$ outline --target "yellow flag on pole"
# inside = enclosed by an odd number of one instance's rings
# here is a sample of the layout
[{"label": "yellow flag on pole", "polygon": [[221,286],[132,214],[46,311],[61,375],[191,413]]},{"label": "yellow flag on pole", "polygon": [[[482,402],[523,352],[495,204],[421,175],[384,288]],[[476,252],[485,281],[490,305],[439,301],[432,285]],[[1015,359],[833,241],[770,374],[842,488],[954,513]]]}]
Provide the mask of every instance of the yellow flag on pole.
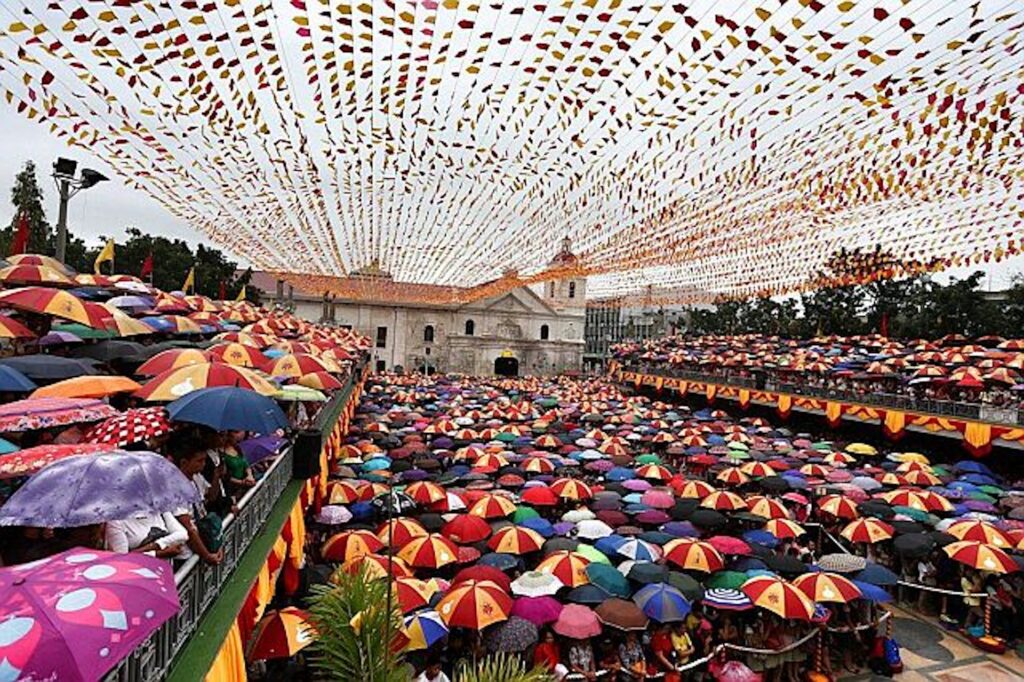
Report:
[{"label": "yellow flag on pole", "polygon": [[195,270],[194,266],[190,269],[182,287],[182,292],[185,293],[194,292],[195,286]]},{"label": "yellow flag on pole", "polygon": [[235,301],[245,301],[247,298],[247,288],[244,284],[236,297]]},{"label": "yellow flag on pole", "polygon": [[97,256],[94,262],[94,274],[98,275],[102,273],[101,265],[105,262],[110,262],[113,264],[115,253],[115,243],[113,238],[109,238],[103,248]]}]

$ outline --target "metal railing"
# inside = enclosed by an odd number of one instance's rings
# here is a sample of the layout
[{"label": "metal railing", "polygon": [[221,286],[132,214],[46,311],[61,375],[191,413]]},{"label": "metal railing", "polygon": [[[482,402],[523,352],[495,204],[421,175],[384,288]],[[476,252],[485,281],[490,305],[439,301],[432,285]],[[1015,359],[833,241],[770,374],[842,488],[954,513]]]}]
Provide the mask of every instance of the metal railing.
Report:
[{"label": "metal railing", "polygon": [[623,365],[621,370],[660,376],[790,394],[798,396],[857,403],[873,407],[896,409],[907,412],[943,416],[1002,425],[1024,426],[1024,408],[995,406],[975,403],[917,398],[910,396],[880,392],[864,393],[845,389],[777,381],[767,378],[759,382],[756,377],[742,376],[729,373],[701,372],[649,365]]},{"label": "metal railing", "polygon": [[[181,607],[176,617],[168,621],[106,676],[107,682],[155,682],[166,678],[178,655],[188,643],[202,619],[219,596],[223,585],[230,579],[238,563],[255,539],[263,530],[277,502],[292,479],[294,454],[290,444],[274,461],[263,476],[237,503],[238,513],[226,515],[222,525],[222,546],[224,553],[222,562],[216,566],[206,564],[193,554],[175,573]],[[351,396],[356,382],[360,380],[362,369],[361,363],[354,367],[342,389],[325,405],[315,420],[315,427],[325,433],[329,433]]]}]

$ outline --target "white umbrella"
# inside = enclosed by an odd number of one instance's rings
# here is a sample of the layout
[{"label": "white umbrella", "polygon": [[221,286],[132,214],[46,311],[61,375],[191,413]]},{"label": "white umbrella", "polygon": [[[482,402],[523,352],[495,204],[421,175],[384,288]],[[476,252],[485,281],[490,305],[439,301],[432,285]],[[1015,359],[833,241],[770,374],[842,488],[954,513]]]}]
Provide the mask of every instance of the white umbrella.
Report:
[{"label": "white umbrella", "polygon": [[610,526],[602,521],[595,519],[589,519],[578,522],[576,528],[576,535],[581,538],[588,539],[598,539],[612,535],[614,531]]},{"label": "white umbrella", "polygon": [[532,597],[549,596],[556,594],[564,585],[560,579],[553,575],[536,571],[527,571],[510,584],[512,593],[518,596]]}]

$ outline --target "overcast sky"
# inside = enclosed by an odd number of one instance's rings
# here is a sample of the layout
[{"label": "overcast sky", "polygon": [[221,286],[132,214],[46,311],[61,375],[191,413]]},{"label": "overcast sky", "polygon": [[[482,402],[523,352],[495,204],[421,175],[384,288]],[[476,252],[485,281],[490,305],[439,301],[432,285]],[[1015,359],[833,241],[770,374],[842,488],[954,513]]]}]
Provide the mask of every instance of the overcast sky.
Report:
[{"label": "overcast sky", "polygon": [[[83,237],[89,244],[98,244],[103,235],[123,239],[127,227],[136,226],[147,233],[185,239],[193,247],[204,238],[184,222],[171,215],[145,193],[126,187],[102,160],[77,148],[70,150],[58,139],[50,136],[46,127],[27,120],[13,110],[0,104],[0,189],[0,224],[9,225],[13,212],[9,193],[16,175],[27,160],[35,160],[37,167],[37,176],[44,191],[47,216],[52,225],[56,223],[57,213],[56,191],[49,175],[51,163],[60,155],[78,160],[79,167],[92,167],[111,177],[110,181],[83,192],[72,200],[69,211],[69,228],[73,234]],[[951,270],[948,274],[963,276],[977,269],[983,269],[988,275],[985,287],[995,290],[1006,288],[1014,275],[1024,272],[1024,258],[1018,257],[1000,264]],[[241,263],[246,262],[236,254],[229,254]]]}]

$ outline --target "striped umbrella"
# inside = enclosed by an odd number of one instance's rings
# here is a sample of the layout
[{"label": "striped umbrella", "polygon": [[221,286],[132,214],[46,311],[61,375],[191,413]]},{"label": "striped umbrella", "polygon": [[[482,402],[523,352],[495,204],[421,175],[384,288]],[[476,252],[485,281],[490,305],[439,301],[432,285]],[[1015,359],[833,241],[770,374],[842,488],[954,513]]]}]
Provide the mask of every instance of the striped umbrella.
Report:
[{"label": "striped umbrella", "polygon": [[860,514],[854,501],[841,495],[827,495],[818,500],[818,507],[823,511],[839,518],[852,520],[858,518]]},{"label": "striped umbrella", "polygon": [[415,651],[429,648],[447,636],[449,629],[439,613],[432,610],[425,610],[405,616],[403,620],[402,634],[409,640],[405,648],[406,651]]},{"label": "striped umbrella", "polygon": [[835,465],[850,464],[857,461],[856,457],[843,452],[834,452],[827,455],[823,458],[826,463],[835,466]]},{"label": "striped umbrella", "polygon": [[841,530],[841,535],[851,542],[872,544],[891,539],[895,533],[893,527],[886,523],[874,518],[859,518],[849,523]]},{"label": "striped umbrella", "polygon": [[667,543],[664,547],[664,559],[686,570],[692,570],[710,573],[720,570],[724,567],[724,560],[719,552],[711,545],[706,542],[700,541],[693,538],[678,538]]},{"label": "striped umbrella", "polygon": [[563,550],[555,552],[544,558],[536,568],[536,571],[553,575],[568,587],[573,588],[590,583],[586,568],[590,563],[589,559],[579,553],[568,550]]},{"label": "striped umbrella", "polygon": [[753,603],[744,593],[732,588],[711,588],[704,591],[702,602],[705,606],[709,606],[719,610],[730,611],[745,611],[753,608]]},{"label": "striped umbrella", "polygon": [[508,526],[498,530],[488,542],[488,547],[495,552],[518,555],[539,551],[543,546],[544,538],[537,532],[528,528],[516,526]]},{"label": "striped umbrella", "polygon": [[636,592],[633,596],[633,600],[646,616],[659,623],[676,622],[685,620],[691,609],[690,603],[679,589],[673,586],[663,583],[653,583],[645,586]]},{"label": "striped umbrella", "polygon": [[701,502],[701,506],[720,511],[729,511],[746,510],[747,506],[746,501],[740,496],[735,493],[727,491],[716,491],[704,498]]},{"label": "striped umbrella", "polygon": [[881,498],[893,506],[903,506],[926,512],[948,512],[954,509],[953,505],[942,496],[931,492],[911,489],[900,489],[881,494]]},{"label": "striped umbrella", "polygon": [[492,472],[509,465],[508,460],[502,455],[495,453],[485,453],[477,457],[473,464],[473,469],[485,472]]},{"label": "striped umbrella", "polygon": [[397,556],[412,567],[436,569],[456,562],[458,557],[458,547],[447,538],[439,534],[433,533],[423,537],[415,538],[397,552]]},{"label": "striped umbrella", "polygon": [[413,573],[404,561],[396,557],[383,556],[376,554],[363,554],[346,561],[336,570],[351,574],[357,574],[361,569],[365,571],[368,577],[372,579],[382,579],[388,577],[389,569],[393,578],[404,577],[412,577]]},{"label": "striped umbrella", "polygon": [[496,583],[486,580],[480,581],[468,580],[454,586],[438,603],[436,608],[441,617],[449,627],[464,627],[479,631],[492,624],[506,620],[512,607],[512,599]]},{"label": "striped umbrella", "polygon": [[776,472],[772,467],[765,463],[757,461],[752,461],[746,463],[740,467],[742,472],[754,478],[763,478],[777,475]]},{"label": "striped umbrella", "polygon": [[468,512],[471,515],[486,519],[501,518],[509,516],[515,512],[516,508],[515,504],[508,498],[502,495],[492,494],[487,494],[471,506]]},{"label": "striped umbrella", "polygon": [[1004,549],[1013,548],[1014,544],[1007,535],[991,524],[983,521],[964,519],[951,524],[945,531],[959,540],[968,541],[976,541]]},{"label": "striped umbrella", "polygon": [[353,530],[339,533],[332,536],[325,542],[321,549],[322,556],[326,559],[337,562],[345,562],[362,555],[373,554],[384,548],[384,544],[372,532],[365,530]]},{"label": "striped umbrella", "polygon": [[282,376],[298,378],[305,374],[322,371],[339,373],[343,370],[333,361],[308,354],[300,353],[292,353],[274,359],[266,364],[265,371],[272,376],[278,377]]},{"label": "striped umbrella", "polygon": [[979,570],[996,573],[1009,573],[1017,571],[1019,568],[1013,558],[1001,549],[975,541],[957,541],[942,548],[947,555],[954,560]]},{"label": "striped umbrella", "polygon": [[737,467],[728,467],[719,472],[716,478],[717,481],[726,485],[737,486],[746,484],[750,481],[750,477],[744,473]]},{"label": "striped umbrella", "polygon": [[49,315],[76,322],[97,329],[106,329],[112,316],[109,310],[98,304],[85,302],[70,293],[55,288],[31,286],[0,292],[0,308],[7,308],[44,315]]},{"label": "striped umbrella", "polygon": [[404,492],[419,505],[429,505],[446,499],[446,491],[439,485],[430,481],[417,481],[405,488]]},{"label": "striped umbrella", "polygon": [[309,622],[309,613],[295,607],[286,607],[280,610],[268,612],[260,621],[255,628],[247,655],[247,660],[262,660],[291,657],[312,643],[316,637],[316,631]]},{"label": "striped umbrella", "polygon": [[400,517],[380,525],[376,533],[377,537],[385,546],[389,546],[394,549],[403,547],[414,539],[427,536],[428,532],[417,520],[405,517]]},{"label": "striped umbrella", "polygon": [[45,265],[15,264],[0,269],[0,280],[5,286],[36,285],[51,287],[73,287],[77,284],[74,280],[58,270]]},{"label": "striped umbrella", "polygon": [[359,489],[354,485],[346,481],[337,480],[328,482],[327,497],[327,504],[349,504],[360,500]]},{"label": "striped umbrella", "polygon": [[795,586],[774,576],[758,576],[748,580],[740,587],[740,591],[747,595],[754,605],[767,610],[785,619],[802,620],[809,621],[813,618],[815,610],[815,603]]},{"label": "striped umbrella", "polygon": [[781,539],[798,537],[806,533],[805,529],[795,522],[789,519],[772,519],[767,522],[763,528],[777,538]]},{"label": "striped umbrella", "polygon": [[552,473],[556,468],[554,463],[546,457],[532,456],[527,458],[523,461],[521,466],[523,470],[528,472],[545,474]]},{"label": "striped umbrella", "polygon": [[790,517],[790,512],[779,500],[763,496],[752,496],[747,500],[747,504],[749,512],[755,515],[768,519],[784,519]]},{"label": "striped umbrella", "polygon": [[300,385],[323,391],[330,391],[342,389],[343,385],[340,380],[330,373],[322,371],[304,374],[296,381]]},{"label": "striped umbrella", "polygon": [[623,543],[616,548],[615,553],[627,559],[637,561],[648,561],[657,562],[662,556],[662,550],[656,545],[636,538],[632,538]]},{"label": "striped umbrella", "polygon": [[679,496],[683,498],[699,499],[703,499],[716,492],[716,489],[706,482],[698,480],[686,482],[679,492]]},{"label": "striped umbrella", "polygon": [[859,598],[862,596],[860,589],[850,580],[838,574],[825,572],[816,572],[802,575],[796,578],[792,583],[810,599],[816,602],[841,603],[846,603]]},{"label": "striped umbrella", "polygon": [[665,481],[671,479],[672,475],[671,471],[665,467],[657,464],[649,464],[638,467],[635,471],[636,476],[650,480]]},{"label": "striped umbrella", "polygon": [[191,348],[186,349],[169,349],[156,354],[139,366],[135,373],[140,376],[154,376],[175,369],[198,364],[207,364],[211,362],[211,356],[207,351]]},{"label": "striped umbrella", "polygon": [[109,319],[105,320],[106,328],[117,336],[122,337],[149,335],[154,333],[152,328],[140,321],[132,317],[108,303],[100,304],[111,316]]},{"label": "striped umbrella", "polygon": [[908,483],[917,486],[927,486],[938,485],[941,483],[941,479],[932,473],[927,471],[917,470],[907,472],[904,476]]},{"label": "striped umbrella", "polygon": [[9,339],[20,339],[33,338],[37,335],[21,323],[11,317],[4,315],[0,315],[0,338]]},{"label": "striped umbrella", "polygon": [[139,398],[150,401],[173,401],[198,389],[218,386],[235,387],[252,390],[264,396],[272,396],[277,394],[278,388],[268,381],[250,370],[221,363],[211,363],[192,365],[167,371],[157,375],[133,395]]},{"label": "striped umbrella", "polygon": [[593,497],[593,493],[590,487],[581,481],[575,479],[565,478],[554,481],[550,486],[552,490],[559,498],[577,501],[587,500]]},{"label": "striped umbrella", "polygon": [[231,343],[222,343],[211,346],[208,350],[211,357],[221,362],[232,365],[250,368],[263,368],[270,360],[257,347],[237,342]]},{"label": "striped umbrella", "polygon": [[420,579],[405,577],[399,577],[394,580],[393,587],[399,606],[403,613],[408,613],[428,605],[431,597],[437,591],[434,586]]}]

